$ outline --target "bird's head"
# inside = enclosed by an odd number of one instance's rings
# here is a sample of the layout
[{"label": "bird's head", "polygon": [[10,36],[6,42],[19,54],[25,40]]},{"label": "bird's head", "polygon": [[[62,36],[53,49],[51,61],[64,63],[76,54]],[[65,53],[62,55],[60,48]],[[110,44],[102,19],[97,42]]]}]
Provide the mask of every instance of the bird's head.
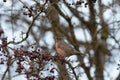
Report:
[{"label": "bird's head", "polygon": [[64,37],[62,36],[58,36],[60,37],[55,37],[55,41],[57,42],[65,40],[64,39]]}]

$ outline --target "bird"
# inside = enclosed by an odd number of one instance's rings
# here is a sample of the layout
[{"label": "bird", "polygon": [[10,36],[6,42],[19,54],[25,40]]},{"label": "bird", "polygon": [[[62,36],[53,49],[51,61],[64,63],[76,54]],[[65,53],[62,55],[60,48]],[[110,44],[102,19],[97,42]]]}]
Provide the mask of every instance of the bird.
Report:
[{"label": "bird", "polygon": [[59,56],[64,57],[68,57],[72,55],[80,55],[80,52],[76,50],[69,44],[64,41],[64,37],[55,37],[55,47],[57,52]]}]

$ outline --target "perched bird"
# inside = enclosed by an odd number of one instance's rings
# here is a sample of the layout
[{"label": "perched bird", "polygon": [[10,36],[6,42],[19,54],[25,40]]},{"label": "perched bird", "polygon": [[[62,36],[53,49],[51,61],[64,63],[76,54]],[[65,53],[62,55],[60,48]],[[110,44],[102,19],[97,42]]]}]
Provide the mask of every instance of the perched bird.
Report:
[{"label": "perched bird", "polygon": [[76,50],[69,44],[64,41],[64,37],[55,37],[55,47],[58,54],[63,57],[68,57],[72,55],[80,55],[80,52]]}]

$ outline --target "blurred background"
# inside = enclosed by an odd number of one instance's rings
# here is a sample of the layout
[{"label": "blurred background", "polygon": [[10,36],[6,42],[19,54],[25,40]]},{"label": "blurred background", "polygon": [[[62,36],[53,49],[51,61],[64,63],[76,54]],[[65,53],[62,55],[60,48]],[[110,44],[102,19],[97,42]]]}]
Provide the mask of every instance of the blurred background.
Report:
[{"label": "blurred background", "polygon": [[[43,50],[47,50],[49,54],[53,56],[57,54],[55,48],[55,41],[54,37],[59,36],[64,36],[67,43],[68,43],[82,54],[86,55],[81,57],[73,55],[69,57],[69,62],[71,65],[73,69],[68,69],[71,68],[69,64],[66,64],[60,65],[60,63],[50,61],[47,63],[52,63],[55,65],[45,64],[50,67],[49,68],[54,66],[58,70],[55,70],[54,74],[52,74],[56,78],[52,79],[37,79],[35,80],[120,80],[119,68],[120,52],[120,1],[118,0],[28,0],[1,0],[0,3],[0,29],[4,31],[4,35],[3,36],[7,37],[8,46],[12,48],[17,48],[22,45],[28,49],[28,51],[32,44],[35,48],[39,48]],[[0,66],[0,72],[1,80],[15,80],[19,80],[19,78],[23,80],[30,80],[26,78],[24,74],[20,74],[15,72],[16,64],[11,65],[11,66],[8,71],[6,70],[8,65],[4,64]],[[44,77],[42,76],[43,78],[47,75],[52,75],[44,71]],[[8,48],[9,53],[12,53],[11,49]],[[0,56],[1,59],[4,56]],[[38,70],[38,74],[40,73]],[[44,68],[46,68],[45,65]],[[17,76],[13,76],[16,75],[17,74]],[[4,75],[4,79],[3,78]]]}]

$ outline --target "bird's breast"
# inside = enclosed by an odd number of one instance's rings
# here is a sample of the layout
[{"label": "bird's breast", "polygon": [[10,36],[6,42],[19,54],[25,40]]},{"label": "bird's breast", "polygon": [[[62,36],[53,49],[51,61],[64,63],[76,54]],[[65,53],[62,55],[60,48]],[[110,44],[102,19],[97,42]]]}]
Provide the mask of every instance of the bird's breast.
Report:
[{"label": "bird's breast", "polygon": [[66,55],[65,51],[61,48],[60,48],[58,43],[56,43],[56,50],[59,55],[64,56]]}]

